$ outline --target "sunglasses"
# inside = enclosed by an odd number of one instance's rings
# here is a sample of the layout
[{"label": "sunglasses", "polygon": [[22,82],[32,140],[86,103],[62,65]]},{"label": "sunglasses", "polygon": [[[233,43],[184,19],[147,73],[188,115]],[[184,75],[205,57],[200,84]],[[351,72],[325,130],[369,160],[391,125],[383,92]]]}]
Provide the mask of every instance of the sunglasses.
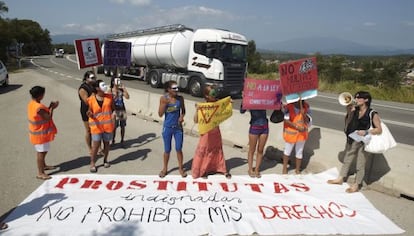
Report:
[{"label": "sunglasses", "polygon": [[178,86],[174,85],[176,86],[172,86],[171,89],[171,90],[176,91],[180,90],[179,89]]}]

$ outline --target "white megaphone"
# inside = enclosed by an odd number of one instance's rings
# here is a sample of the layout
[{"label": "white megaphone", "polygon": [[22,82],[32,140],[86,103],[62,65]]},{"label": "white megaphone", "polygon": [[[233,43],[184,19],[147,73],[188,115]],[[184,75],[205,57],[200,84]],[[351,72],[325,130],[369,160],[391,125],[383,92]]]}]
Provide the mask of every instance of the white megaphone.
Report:
[{"label": "white megaphone", "polygon": [[351,104],[355,105],[356,103],[354,99],[353,98],[352,94],[348,92],[344,92],[342,93],[338,96],[338,100],[341,105],[343,106],[347,106]]}]

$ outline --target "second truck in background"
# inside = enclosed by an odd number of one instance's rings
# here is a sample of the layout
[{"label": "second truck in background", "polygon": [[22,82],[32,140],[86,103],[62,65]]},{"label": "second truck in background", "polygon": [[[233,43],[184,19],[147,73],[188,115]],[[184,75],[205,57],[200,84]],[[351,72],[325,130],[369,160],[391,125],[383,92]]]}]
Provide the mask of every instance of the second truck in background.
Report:
[{"label": "second truck in background", "polygon": [[[183,25],[178,24],[110,35],[106,39],[110,41],[127,42],[131,43],[131,67],[120,67],[116,68],[112,67],[103,68],[106,75],[117,73],[121,76],[135,77],[146,81],[153,87],[160,87],[166,82],[170,80],[176,81],[180,88],[187,91],[194,96],[202,96],[203,88],[207,85],[215,85],[221,97],[229,95],[236,96],[241,94],[247,67],[247,47],[248,43],[246,39],[243,35],[225,30],[217,29],[202,29],[194,30]],[[104,52],[104,44],[101,51]]]}]

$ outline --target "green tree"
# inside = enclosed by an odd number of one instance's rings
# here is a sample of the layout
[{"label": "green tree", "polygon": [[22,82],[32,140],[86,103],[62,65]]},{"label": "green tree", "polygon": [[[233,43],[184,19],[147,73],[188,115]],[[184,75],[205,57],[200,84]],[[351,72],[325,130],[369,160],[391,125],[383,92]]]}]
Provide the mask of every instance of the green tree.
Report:
[{"label": "green tree", "polygon": [[256,50],[256,45],[254,40],[252,40],[248,42],[247,55],[248,69],[248,73],[260,73],[261,69],[261,66],[262,62],[260,52],[259,54]]},{"label": "green tree", "polygon": [[339,56],[332,56],[330,60],[328,65],[326,69],[326,75],[329,83],[333,83],[337,82],[342,81],[342,63],[345,61],[343,57]]},{"label": "green tree", "polygon": [[383,68],[379,75],[379,80],[385,87],[394,89],[400,87],[400,83],[402,79],[399,75],[399,72],[401,69],[398,62],[394,61],[389,61],[391,62],[386,63]]}]

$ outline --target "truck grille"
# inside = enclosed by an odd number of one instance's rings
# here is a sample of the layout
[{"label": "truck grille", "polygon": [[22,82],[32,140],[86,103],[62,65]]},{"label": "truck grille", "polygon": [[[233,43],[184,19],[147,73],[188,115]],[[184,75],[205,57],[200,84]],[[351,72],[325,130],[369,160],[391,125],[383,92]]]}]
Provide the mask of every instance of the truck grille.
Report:
[{"label": "truck grille", "polygon": [[243,90],[243,85],[245,74],[246,64],[244,63],[224,63],[224,89],[229,93],[232,95],[235,95],[239,93]]}]

